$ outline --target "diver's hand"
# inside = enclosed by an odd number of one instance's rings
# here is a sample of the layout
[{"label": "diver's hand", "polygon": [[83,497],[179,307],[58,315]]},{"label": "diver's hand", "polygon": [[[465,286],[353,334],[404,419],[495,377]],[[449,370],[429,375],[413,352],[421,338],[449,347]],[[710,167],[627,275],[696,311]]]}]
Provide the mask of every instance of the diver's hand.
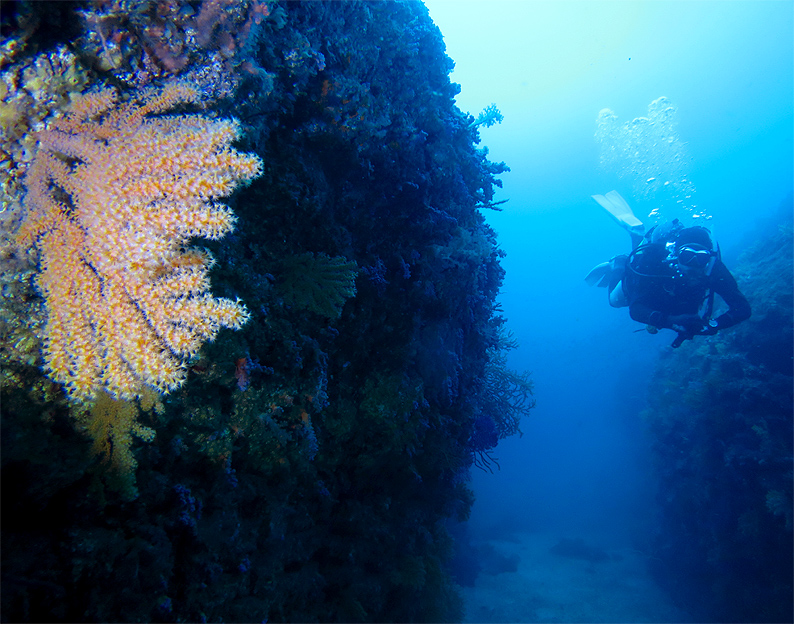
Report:
[{"label": "diver's hand", "polygon": [[679,333],[671,345],[672,348],[678,348],[686,340],[691,340],[693,336],[683,333]]},{"label": "diver's hand", "polygon": [[706,323],[700,331],[699,335],[709,336],[714,335],[719,331],[719,324],[716,320],[711,320],[707,325]]},{"label": "diver's hand", "polygon": [[678,332],[691,336],[697,334],[699,334],[704,327],[703,319],[697,315],[675,315],[668,318],[668,321],[670,328]]}]

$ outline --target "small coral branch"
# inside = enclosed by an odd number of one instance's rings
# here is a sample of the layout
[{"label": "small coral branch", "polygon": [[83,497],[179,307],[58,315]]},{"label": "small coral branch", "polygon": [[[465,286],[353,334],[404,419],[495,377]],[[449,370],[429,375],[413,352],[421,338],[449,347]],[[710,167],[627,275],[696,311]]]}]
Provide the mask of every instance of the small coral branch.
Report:
[{"label": "small coral branch", "polygon": [[107,476],[111,488],[117,490],[126,498],[131,500],[137,497],[137,489],[135,485],[135,472],[137,464],[132,448],[134,436],[150,443],[156,435],[154,430],[139,423],[137,419],[140,409],[147,411],[154,410],[162,414],[163,407],[155,391],[147,391],[139,402],[114,399],[104,392],[100,392],[90,406],[84,405],[77,406],[73,410],[76,419],[93,440],[92,449],[95,454],[102,457],[108,469]]},{"label": "small coral branch", "polygon": [[110,88],[75,99],[69,113],[38,134],[39,148],[27,176],[26,215],[16,237],[21,247],[37,246],[41,260],[37,284],[45,299],[47,321],[44,333],[44,356],[49,376],[65,385],[71,399],[92,400],[101,388],[119,400],[139,397],[147,386],[164,393],[179,386],[184,378],[184,362],[223,327],[241,328],[250,315],[240,302],[210,296],[208,271],[213,261],[207,252],[184,247],[191,237],[220,238],[234,228],[235,218],[229,208],[214,201],[261,174],[262,162],[257,156],[238,152],[229,146],[241,133],[237,121],[210,119],[199,114],[149,116],[198,99],[198,94],[186,85],[176,84],[141,94],[127,102],[120,102],[116,92]]},{"label": "small coral branch", "polygon": [[507,353],[519,345],[510,333],[502,331],[497,344],[489,352],[489,361],[485,371],[485,383],[484,398],[485,412],[489,413],[494,420],[499,440],[520,432],[519,426],[521,417],[529,412],[535,405],[533,393],[533,384],[528,373],[513,371],[507,367]]},{"label": "small coral branch", "polygon": [[497,123],[501,123],[504,118],[502,114],[498,109],[495,104],[489,104],[479,115],[476,120],[472,121],[469,125],[470,128],[474,128],[480,126],[489,127]]},{"label": "small coral branch", "polygon": [[357,274],[357,264],[340,256],[330,257],[325,254],[304,253],[290,257],[284,261],[279,286],[285,304],[303,309],[307,309],[320,315],[334,319],[340,316],[346,300],[356,294],[355,282]]}]

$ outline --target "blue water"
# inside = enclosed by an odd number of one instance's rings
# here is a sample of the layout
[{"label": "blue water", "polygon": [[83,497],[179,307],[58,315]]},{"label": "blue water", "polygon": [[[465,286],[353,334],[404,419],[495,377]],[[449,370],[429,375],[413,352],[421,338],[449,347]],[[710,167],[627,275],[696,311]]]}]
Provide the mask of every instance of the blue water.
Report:
[{"label": "blue water", "polygon": [[679,214],[660,196],[639,194],[631,177],[599,166],[599,146],[594,137],[598,112],[609,107],[622,123],[647,115],[649,103],[664,95],[677,110],[675,128],[687,163],[685,174],[695,189],[691,201],[712,218],[707,223],[720,243],[729,269],[748,240],[743,235],[789,200],[793,185],[794,5],[790,2],[474,2],[427,0],[430,14],[444,35],[448,54],[457,64],[451,79],[462,86],[458,107],[475,115],[492,102],[505,114],[503,123],[480,132],[492,160],[506,162],[511,168],[496,199],[509,199],[503,211],[488,216],[507,255],[503,263],[507,273],[500,302],[520,345],[509,362],[515,368],[533,371],[538,406],[522,424],[523,436],[503,441],[496,452],[502,469],[492,474],[478,472],[473,479],[477,498],[470,525],[475,534],[486,536],[518,530],[599,533],[639,545],[652,530],[653,483],[647,442],[639,415],[658,350],[669,348],[672,334],[649,335],[623,311],[609,308],[604,290],[587,287],[583,279],[592,266],[629,249],[629,238],[589,196],[618,189],[642,220],[663,202],[661,218],[692,217],[685,210]]}]

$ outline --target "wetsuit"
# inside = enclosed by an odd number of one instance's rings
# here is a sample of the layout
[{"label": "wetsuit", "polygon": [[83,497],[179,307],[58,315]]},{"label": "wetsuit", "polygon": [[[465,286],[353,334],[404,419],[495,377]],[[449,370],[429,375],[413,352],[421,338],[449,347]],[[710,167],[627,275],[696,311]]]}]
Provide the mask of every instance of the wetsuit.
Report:
[{"label": "wetsuit", "polygon": [[739,290],[736,280],[721,260],[717,259],[709,275],[678,273],[676,265],[667,260],[667,250],[663,244],[646,244],[633,256],[627,276],[627,291],[630,315],[635,321],[661,328],[677,329],[684,322],[694,322],[689,332],[698,334],[697,316],[707,303],[710,290],[719,295],[730,308],[716,319],[718,330],[730,327],[750,317],[751,309],[747,300]]}]

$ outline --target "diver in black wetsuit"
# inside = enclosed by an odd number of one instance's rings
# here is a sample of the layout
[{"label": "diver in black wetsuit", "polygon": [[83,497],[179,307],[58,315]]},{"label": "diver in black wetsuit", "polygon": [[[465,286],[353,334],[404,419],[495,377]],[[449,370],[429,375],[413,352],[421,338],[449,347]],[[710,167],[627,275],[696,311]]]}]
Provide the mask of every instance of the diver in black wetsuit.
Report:
[{"label": "diver in black wetsuit", "polygon": [[[628,307],[632,319],[646,324],[648,331],[655,333],[662,328],[674,329],[678,335],[672,346],[677,348],[684,341],[698,335],[713,335],[750,317],[751,311],[749,303],[739,290],[735,279],[721,260],[718,246],[714,243],[708,230],[702,227],[684,227],[678,220],[654,227],[646,233],[643,225],[634,215],[627,203],[615,190],[603,196],[599,195],[592,196],[631,235],[633,251],[629,254],[617,256],[593,269],[586,279],[589,284],[608,287],[610,305],[614,307]],[[715,294],[719,295],[730,308],[715,319],[711,318]]]},{"label": "diver in black wetsuit", "polygon": [[[712,335],[749,318],[751,314],[750,305],[739,289],[736,280],[721,260],[718,247],[712,241],[709,231],[702,227],[684,228],[674,221],[666,233],[656,237],[650,232],[650,242],[639,245],[628,257],[623,288],[625,292],[631,318],[652,328],[669,328],[680,334],[672,346],[679,346],[683,340],[690,339],[696,335]],[[711,319],[715,293],[721,297],[730,308],[715,319]]]}]

